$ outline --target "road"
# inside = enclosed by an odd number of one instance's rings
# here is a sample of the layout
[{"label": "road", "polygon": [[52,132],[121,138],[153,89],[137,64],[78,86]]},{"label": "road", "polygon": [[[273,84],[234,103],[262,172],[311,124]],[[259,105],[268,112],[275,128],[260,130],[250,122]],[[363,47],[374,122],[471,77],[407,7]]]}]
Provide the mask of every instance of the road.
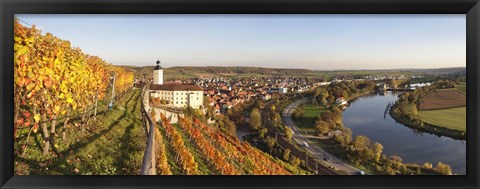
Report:
[{"label": "road", "polygon": [[269,119],[264,119],[270,117],[269,114],[270,109],[269,107],[274,104],[272,102],[267,103],[261,113],[263,125],[268,129],[267,135],[276,138],[277,143],[284,149],[289,149],[291,155],[295,156],[300,159],[306,161],[308,167],[313,170],[317,171],[318,174],[323,175],[339,175],[343,174],[333,169],[333,167],[329,167],[323,164],[321,160],[310,154],[305,152],[298,149],[290,142],[283,138],[281,133],[277,129],[277,128],[272,125]]},{"label": "road", "polygon": [[320,148],[316,144],[309,144],[307,148],[304,144],[303,146],[304,142],[308,142],[308,138],[312,137],[303,135],[296,125],[291,116],[295,108],[302,103],[306,102],[308,99],[300,99],[290,104],[283,110],[282,114],[282,118],[287,126],[293,130],[294,132],[292,139],[299,144],[305,149],[312,154],[317,158],[342,171],[352,175],[356,174],[361,170],[350,165]]}]

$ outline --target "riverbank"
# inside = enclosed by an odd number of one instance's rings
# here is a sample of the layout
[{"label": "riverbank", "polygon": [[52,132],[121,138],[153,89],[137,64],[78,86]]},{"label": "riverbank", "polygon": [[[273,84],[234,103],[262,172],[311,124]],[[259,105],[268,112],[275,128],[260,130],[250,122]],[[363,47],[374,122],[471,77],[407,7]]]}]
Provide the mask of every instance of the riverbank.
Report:
[{"label": "riverbank", "polygon": [[397,122],[410,128],[414,129],[439,136],[444,136],[452,138],[458,140],[466,140],[466,132],[436,125],[431,124],[423,121],[415,117],[410,117],[400,112],[396,112],[397,106],[396,108],[397,104],[396,102],[389,111],[390,116]]},{"label": "riverbank", "polygon": [[397,159],[391,157],[389,158],[385,156],[380,156],[379,161],[371,160],[354,160],[353,153],[347,150],[346,146],[342,146],[339,142],[334,139],[325,139],[321,140],[316,140],[319,142],[315,143],[321,148],[329,152],[334,156],[344,161],[357,168],[365,171],[370,173],[382,175],[398,175],[396,174],[409,175],[411,174],[416,175],[442,175],[439,171],[432,167],[428,167],[424,165],[420,165],[412,163],[403,163],[401,157]]},{"label": "riverbank", "polygon": [[350,102],[349,103],[354,100],[360,97],[364,96],[368,94],[374,93],[376,91],[371,90],[373,91],[369,91],[358,93],[357,93],[347,98],[346,97],[346,101]]},{"label": "riverbank", "polygon": [[[351,131],[350,132],[344,131],[349,129],[344,128],[341,134],[337,137],[327,139],[311,138],[307,138],[298,133],[298,126],[291,120],[287,121],[287,125],[297,132],[293,135],[295,140],[298,136],[300,141],[308,141],[312,145],[308,148],[317,148],[321,151],[314,154],[318,154],[320,159],[336,165],[341,163],[345,168],[345,165],[352,165],[350,169],[362,170],[370,173],[386,175],[395,175],[402,174],[407,175],[411,174],[420,175],[438,175],[442,173],[435,168],[425,167],[421,165],[408,163],[403,163],[401,159],[396,156],[397,158],[388,157],[382,153],[383,147],[375,147],[377,146],[381,146],[381,144],[372,144],[369,139],[365,139],[364,147],[357,146],[362,143],[360,139],[353,139]],[[287,113],[284,113],[284,118],[289,119],[290,115],[287,110]],[[357,174],[358,171],[350,171],[350,174]]]}]

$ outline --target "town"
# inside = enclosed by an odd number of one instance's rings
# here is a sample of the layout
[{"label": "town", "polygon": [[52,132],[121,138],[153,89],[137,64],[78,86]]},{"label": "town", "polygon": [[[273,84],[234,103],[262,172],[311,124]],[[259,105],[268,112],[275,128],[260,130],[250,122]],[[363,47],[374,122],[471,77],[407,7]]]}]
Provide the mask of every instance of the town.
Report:
[{"label": "town", "polygon": [[[392,75],[388,74],[378,75],[364,75],[347,74],[343,75],[336,75],[330,78],[330,80],[314,78],[285,76],[271,76],[247,78],[237,77],[202,77],[183,79],[173,79],[165,80],[165,84],[173,84],[196,85],[203,89],[203,95],[205,100],[209,106],[214,107],[216,114],[224,114],[229,109],[238,104],[254,99],[259,99],[267,101],[278,95],[290,93],[299,94],[316,88],[334,83],[353,81],[371,81],[376,82],[379,90],[386,90],[395,88],[395,90],[413,90],[418,87],[422,87],[431,84],[428,82],[419,82],[401,86],[394,86],[390,84],[392,80],[396,80],[400,81],[410,79],[421,81],[422,78],[432,77],[432,74],[412,75]],[[135,82],[138,86],[143,83],[155,81],[153,77],[135,78]],[[193,108],[201,108],[199,105]]]}]

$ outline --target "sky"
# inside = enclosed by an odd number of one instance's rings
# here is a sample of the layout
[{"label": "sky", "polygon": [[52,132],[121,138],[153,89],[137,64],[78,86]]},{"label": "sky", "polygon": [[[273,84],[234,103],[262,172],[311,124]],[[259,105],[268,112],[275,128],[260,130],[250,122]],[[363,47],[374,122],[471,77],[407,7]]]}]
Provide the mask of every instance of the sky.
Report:
[{"label": "sky", "polygon": [[420,68],[466,67],[466,18],[464,14],[440,15],[353,15],[323,15],[319,14],[299,15],[178,15],[171,14],[155,15],[63,15],[17,14],[16,17],[26,23],[39,27],[43,33],[49,32],[60,38],[70,41],[73,46],[81,48],[85,53],[98,56],[115,65],[153,66],[159,58],[163,67],[184,66],[246,66],[280,68],[304,68],[314,70],[342,70]]}]

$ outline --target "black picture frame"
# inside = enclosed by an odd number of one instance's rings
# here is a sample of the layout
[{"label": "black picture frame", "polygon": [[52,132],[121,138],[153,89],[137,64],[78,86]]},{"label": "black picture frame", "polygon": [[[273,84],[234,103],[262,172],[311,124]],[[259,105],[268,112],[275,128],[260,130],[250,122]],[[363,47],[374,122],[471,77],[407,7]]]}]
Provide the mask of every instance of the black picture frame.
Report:
[{"label": "black picture frame", "polygon": [[[0,149],[0,188],[479,188],[479,170],[478,163],[480,151],[479,132],[479,82],[480,22],[480,5],[478,0],[247,0],[243,1],[233,0],[119,0],[71,0],[1,0],[0,6],[1,14],[1,40],[0,53],[1,61],[0,68],[1,72],[0,109],[1,120],[0,133],[1,138]],[[466,14],[467,76],[467,174],[463,176],[14,176],[13,161],[13,90],[13,30],[14,14],[26,14],[24,13],[37,14],[180,14],[332,14]]]}]

